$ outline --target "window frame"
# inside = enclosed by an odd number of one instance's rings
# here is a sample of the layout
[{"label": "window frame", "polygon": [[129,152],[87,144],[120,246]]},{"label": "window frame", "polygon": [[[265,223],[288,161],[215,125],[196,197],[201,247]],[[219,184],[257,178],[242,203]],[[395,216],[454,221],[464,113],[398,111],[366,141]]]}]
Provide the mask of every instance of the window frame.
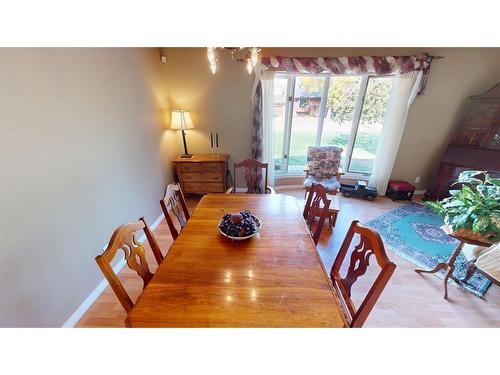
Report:
[{"label": "window frame", "polygon": [[361,77],[360,87],[359,87],[350,130],[348,143],[346,147],[344,160],[341,163],[341,167],[344,172],[345,177],[351,179],[367,179],[372,173],[351,172],[348,170],[352,157],[355,142],[357,137],[366,94],[370,78],[387,77],[394,77],[394,74],[367,74],[345,75],[334,75],[330,73],[311,74],[303,73],[276,72],[274,79],[287,79],[287,95],[285,109],[285,114],[282,151],[283,167],[283,171],[275,171],[276,178],[302,176],[303,174],[288,172],[289,163],[290,143],[292,132],[293,110],[294,99],[296,80],[297,77],[324,77],[317,128],[315,142],[315,146],[320,146],[323,133],[325,114],[328,97],[328,92],[330,85],[330,81],[332,77],[350,77],[354,76]]}]

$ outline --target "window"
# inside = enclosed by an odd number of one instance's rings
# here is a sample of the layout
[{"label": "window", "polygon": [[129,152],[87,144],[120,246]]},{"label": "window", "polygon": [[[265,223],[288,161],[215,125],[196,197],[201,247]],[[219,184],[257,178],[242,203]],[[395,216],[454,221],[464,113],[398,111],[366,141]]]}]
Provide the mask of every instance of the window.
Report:
[{"label": "window", "polygon": [[392,88],[393,76],[344,76],[277,74],[274,81],[275,119],[274,123],[275,139],[274,150],[276,175],[285,174],[293,175],[302,174],[304,167],[307,163],[306,156],[307,147],[311,145],[334,145],[343,148],[341,167],[350,174],[371,175],[377,146],[387,108],[388,101]]}]

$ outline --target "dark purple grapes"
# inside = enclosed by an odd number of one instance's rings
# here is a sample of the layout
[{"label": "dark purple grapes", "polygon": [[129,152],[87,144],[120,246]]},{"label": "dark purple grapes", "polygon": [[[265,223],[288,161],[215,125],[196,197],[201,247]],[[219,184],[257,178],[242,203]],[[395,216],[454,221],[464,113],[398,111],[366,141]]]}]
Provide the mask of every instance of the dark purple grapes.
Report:
[{"label": "dark purple grapes", "polygon": [[243,237],[248,236],[255,233],[258,229],[258,224],[254,218],[249,211],[241,211],[240,213],[234,214],[225,214],[222,219],[219,225],[220,230],[226,234],[233,237]]}]

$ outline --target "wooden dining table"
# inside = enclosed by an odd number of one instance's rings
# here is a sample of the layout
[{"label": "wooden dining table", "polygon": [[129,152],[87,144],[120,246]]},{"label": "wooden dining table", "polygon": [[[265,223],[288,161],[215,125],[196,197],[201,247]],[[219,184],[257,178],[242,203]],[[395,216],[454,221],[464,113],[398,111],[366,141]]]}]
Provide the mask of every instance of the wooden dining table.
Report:
[{"label": "wooden dining table", "polygon": [[[247,194],[208,194],[203,197],[151,280],[126,318],[126,325],[130,327],[345,327],[346,323],[338,297],[330,282],[296,201],[293,197],[279,194],[252,195]],[[262,225],[260,233],[249,239],[242,241],[230,240],[219,233],[218,224],[225,213],[235,213],[248,209],[261,220]]]}]

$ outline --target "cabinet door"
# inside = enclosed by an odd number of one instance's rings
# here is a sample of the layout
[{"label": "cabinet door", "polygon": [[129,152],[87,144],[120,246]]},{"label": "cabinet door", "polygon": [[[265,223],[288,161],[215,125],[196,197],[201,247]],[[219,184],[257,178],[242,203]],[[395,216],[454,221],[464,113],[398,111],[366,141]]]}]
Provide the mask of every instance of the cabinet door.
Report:
[{"label": "cabinet door", "polygon": [[490,137],[492,127],[494,127],[497,123],[500,110],[500,103],[483,100],[472,100],[470,103],[464,118],[452,141],[452,144],[457,146],[474,147],[485,147]]},{"label": "cabinet door", "polygon": [[484,143],[483,147],[490,149],[496,150],[500,150],[500,117],[499,119],[496,126],[492,127],[491,131],[487,138],[485,143]]},{"label": "cabinet door", "polygon": [[437,197],[441,199],[450,196],[449,191],[452,185],[457,179],[461,171],[466,169],[464,168],[457,168],[456,166],[444,164],[442,169],[439,172],[439,177],[440,175],[438,186],[436,190]]},{"label": "cabinet door", "polygon": [[426,193],[426,197],[430,199],[442,199],[450,196],[449,190],[454,189],[460,189],[460,185],[451,186],[458,178],[459,174],[464,171],[470,169],[466,167],[445,163],[441,163],[438,172],[434,178],[432,182],[430,187]]}]

